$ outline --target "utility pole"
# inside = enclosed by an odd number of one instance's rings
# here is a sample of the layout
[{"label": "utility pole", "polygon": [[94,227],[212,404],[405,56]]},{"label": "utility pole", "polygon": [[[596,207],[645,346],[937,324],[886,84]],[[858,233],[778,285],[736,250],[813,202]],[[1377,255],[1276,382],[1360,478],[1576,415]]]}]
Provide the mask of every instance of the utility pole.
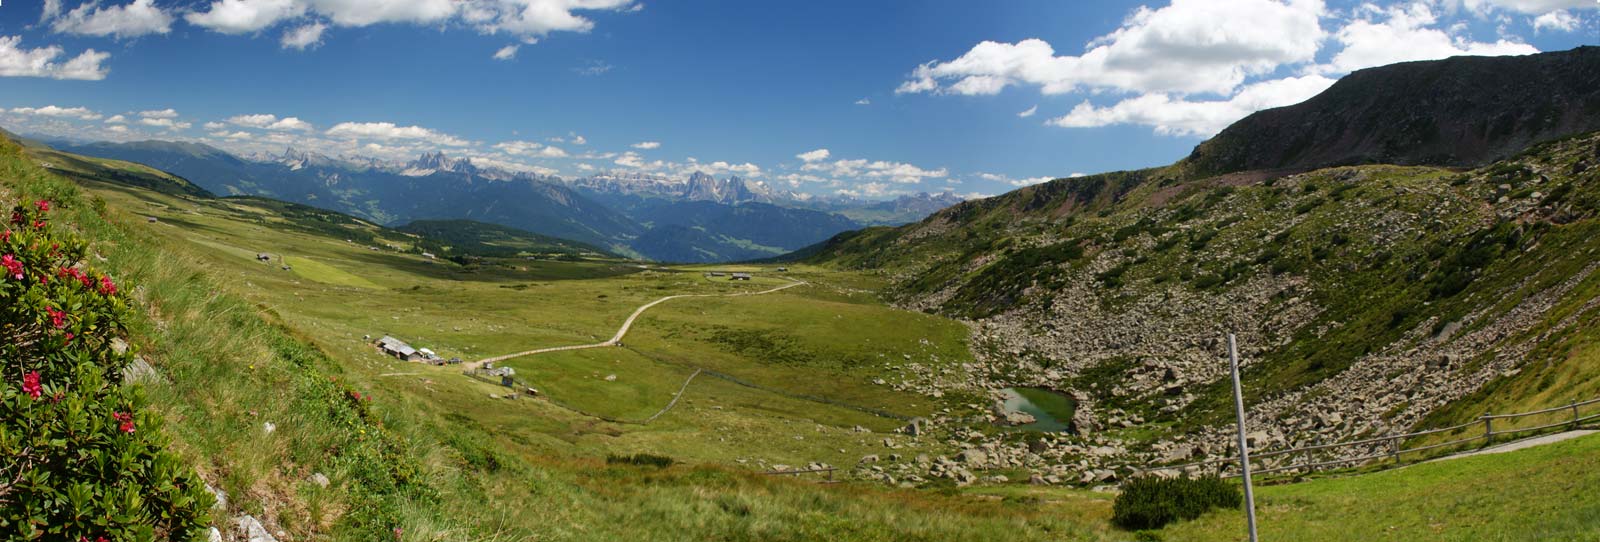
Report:
[{"label": "utility pole", "polygon": [[1242,389],[1240,381],[1239,364],[1235,334],[1228,333],[1228,346],[1233,384],[1233,392],[1237,418],[1238,444],[1242,476],[1250,542],[1258,542],[1249,456],[1245,426],[1245,414],[1242,397]]}]

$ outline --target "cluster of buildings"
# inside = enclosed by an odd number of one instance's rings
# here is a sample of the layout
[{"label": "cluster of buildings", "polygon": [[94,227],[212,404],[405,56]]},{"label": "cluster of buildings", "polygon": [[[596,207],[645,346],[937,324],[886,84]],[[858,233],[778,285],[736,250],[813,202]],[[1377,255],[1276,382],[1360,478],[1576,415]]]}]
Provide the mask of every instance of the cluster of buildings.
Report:
[{"label": "cluster of buildings", "polygon": [[426,363],[433,365],[460,364],[462,360],[457,357],[445,359],[426,348],[415,348],[405,342],[390,336],[385,335],[373,343],[380,352],[404,361]]}]

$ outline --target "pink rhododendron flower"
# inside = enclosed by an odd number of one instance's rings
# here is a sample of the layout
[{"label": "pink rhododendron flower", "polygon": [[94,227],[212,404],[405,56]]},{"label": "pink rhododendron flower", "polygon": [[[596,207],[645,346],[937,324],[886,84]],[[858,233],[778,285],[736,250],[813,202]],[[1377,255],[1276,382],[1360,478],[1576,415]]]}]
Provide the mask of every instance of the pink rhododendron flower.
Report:
[{"label": "pink rhododendron flower", "polygon": [[35,399],[39,398],[42,393],[42,386],[40,382],[40,376],[37,371],[33,371],[24,375],[22,390],[26,394]]},{"label": "pink rhododendron flower", "polygon": [[23,266],[20,260],[18,260],[11,254],[0,256],[0,267],[4,267],[6,274],[18,280],[23,279]]}]

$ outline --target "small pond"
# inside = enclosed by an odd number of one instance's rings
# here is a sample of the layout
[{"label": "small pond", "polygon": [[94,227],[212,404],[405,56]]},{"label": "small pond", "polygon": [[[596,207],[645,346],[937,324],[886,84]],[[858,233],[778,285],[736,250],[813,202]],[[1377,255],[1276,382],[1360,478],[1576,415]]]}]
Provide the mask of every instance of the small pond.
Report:
[{"label": "small pond", "polygon": [[1071,432],[1071,420],[1075,410],[1075,402],[1068,396],[1049,389],[1021,387],[1023,388],[1006,388],[1001,390],[1004,408],[1014,412],[1025,412],[1035,417],[1035,422],[1023,425],[1014,426],[1015,429],[1049,432]]}]

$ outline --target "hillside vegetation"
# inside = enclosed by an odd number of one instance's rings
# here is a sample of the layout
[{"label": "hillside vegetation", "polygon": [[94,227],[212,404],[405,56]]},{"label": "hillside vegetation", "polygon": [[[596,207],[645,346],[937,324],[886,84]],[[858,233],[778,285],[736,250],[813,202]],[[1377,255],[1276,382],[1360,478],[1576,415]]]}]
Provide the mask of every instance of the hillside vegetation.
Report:
[{"label": "hillside vegetation", "polygon": [[[1469,420],[1492,406],[1547,407],[1600,395],[1594,354],[1584,346],[1593,337],[1600,286],[1593,257],[1600,231],[1600,135],[1589,133],[1547,142],[1476,170],[1378,165],[1327,168],[1303,173],[1273,170],[1197,177],[1192,160],[1169,167],[1058,180],[948,209],[912,226],[848,233],[803,254],[808,261],[875,272],[892,282],[891,296],[899,305],[972,320],[983,370],[954,389],[984,389],[1021,385],[1061,388],[1079,397],[1078,426],[1134,453],[1100,462],[1113,467],[1227,454],[1228,391],[1220,336],[1237,331],[1245,359],[1245,387],[1258,447],[1306,445]],[[1478,59],[1455,59],[1387,69],[1450,70]],[[1501,139],[1489,147],[1463,148],[1465,163],[1500,152]],[[1595,57],[1589,49],[1524,58],[1559,64],[1566,56]],[[1308,102],[1340,97],[1342,89]],[[1441,92],[1470,92],[1447,84]]]}]

